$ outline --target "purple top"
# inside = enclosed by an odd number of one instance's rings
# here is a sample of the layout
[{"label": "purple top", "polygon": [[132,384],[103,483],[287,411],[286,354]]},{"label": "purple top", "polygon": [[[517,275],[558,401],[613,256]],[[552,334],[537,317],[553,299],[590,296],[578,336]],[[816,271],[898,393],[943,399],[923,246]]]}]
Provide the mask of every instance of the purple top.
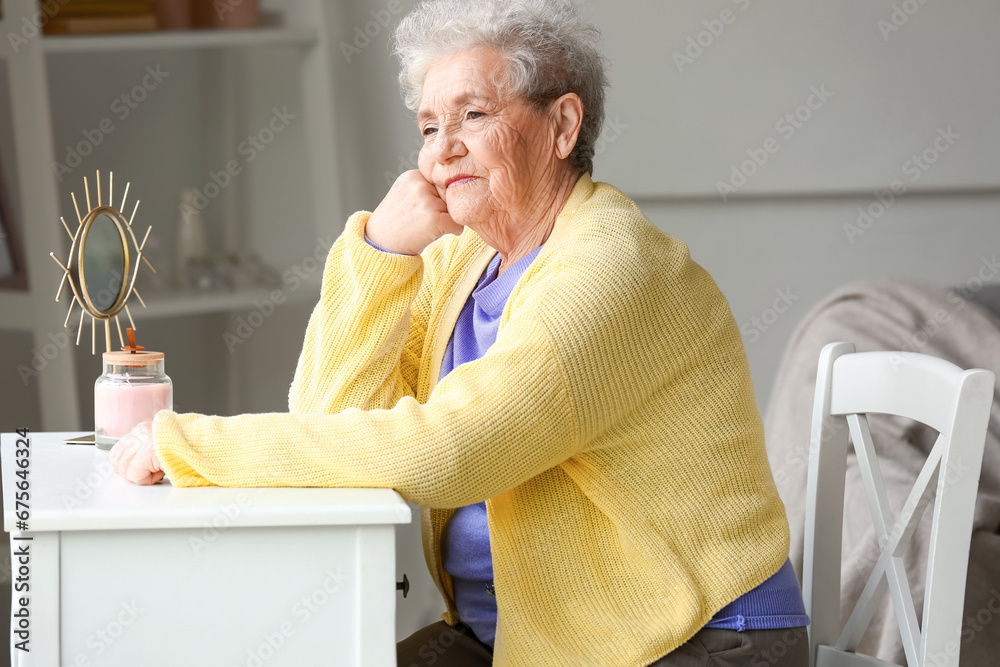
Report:
[{"label": "purple top", "polygon": [[[461,618],[483,643],[494,646],[497,608],[493,584],[492,558],[485,501],[458,508],[447,524],[442,539],[443,567],[452,577],[456,606]],[[498,275],[500,254],[494,256],[461,311],[444,355],[439,380],[461,364],[481,358],[496,339],[502,312],[513,288],[539,252],[539,248],[509,267],[502,275]],[[809,623],[798,584],[789,559],[766,581],[721,609],[705,626],[739,631],[800,627]],[[366,235],[366,241],[375,248],[389,252],[375,244]]]},{"label": "purple top", "polygon": [[[493,593],[493,571],[485,502],[458,508],[446,526],[442,541],[443,567],[452,577],[456,606],[462,621],[469,625],[480,640],[490,646],[494,644],[497,615],[496,599]],[[501,258],[499,253],[494,256],[460,314],[444,355],[439,380],[462,363],[479,359],[496,340],[501,316],[509,296],[519,279],[540,251],[540,247],[506,269],[502,275],[498,275]]]}]

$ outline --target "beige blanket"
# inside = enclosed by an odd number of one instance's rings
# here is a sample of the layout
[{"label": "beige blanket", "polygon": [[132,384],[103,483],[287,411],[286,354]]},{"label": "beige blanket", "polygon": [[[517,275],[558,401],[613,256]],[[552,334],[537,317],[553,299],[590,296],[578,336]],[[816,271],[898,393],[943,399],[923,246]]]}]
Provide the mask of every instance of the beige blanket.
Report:
[{"label": "beige blanket", "polygon": [[[944,358],[963,368],[987,368],[1000,375],[1000,319],[971,300],[979,283],[974,280],[959,292],[892,280],[877,280],[850,285],[839,289],[813,308],[794,332],[782,360],[765,418],[769,457],[781,497],[786,505],[791,531],[791,559],[801,579],[809,433],[818,357],[823,345],[836,341],[854,342],[858,351],[909,350]],[[1000,666],[1000,401],[993,401],[972,536],[962,632],[960,662],[963,667]],[[880,415],[869,418],[893,514],[897,515],[936,437],[931,430],[906,420]],[[848,460],[842,579],[842,617],[844,622],[861,592],[879,550],[852,448]],[[891,601],[887,595],[857,651],[902,665],[906,664]],[[928,507],[904,560],[919,619],[922,610],[925,569],[932,505]]]}]

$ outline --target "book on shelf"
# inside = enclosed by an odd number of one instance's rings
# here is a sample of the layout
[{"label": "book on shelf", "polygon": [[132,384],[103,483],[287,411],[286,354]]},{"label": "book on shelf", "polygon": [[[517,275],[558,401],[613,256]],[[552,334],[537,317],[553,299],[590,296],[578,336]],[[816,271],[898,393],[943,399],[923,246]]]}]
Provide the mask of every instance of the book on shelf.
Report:
[{"label": "book on shelf", "polygon": [[43,27],[43,33],[49,35],[93,34],[155,31],[158,27],[152,0],[63,0],[55,13],[51,15]]}]

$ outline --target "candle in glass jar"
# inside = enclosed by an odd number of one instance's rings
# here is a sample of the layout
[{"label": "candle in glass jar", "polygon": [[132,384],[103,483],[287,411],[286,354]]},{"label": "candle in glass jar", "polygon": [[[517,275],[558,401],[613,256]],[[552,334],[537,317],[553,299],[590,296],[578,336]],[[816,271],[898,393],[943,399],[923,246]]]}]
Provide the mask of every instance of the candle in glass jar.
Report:
[{"label": "candle in glass jar", "polygon": [[152,419],[159,410],[172,408],[172,382],[164,372],[164,354],[159,352],[133,350],[120,352],[108,352],[104,354],[104,372],[95,383],[95,443],[99,449],[109,449],[122,437],[143,421]]},{"label": "candle in glass jar", "polygon": [[124,436],[136,425],[145,420],[151,420],[160,409],[172,409],[172,386],[165,384],[113,384],[107,383],[95,386],[95,423],[100,424],[107,435],[116,439]]}]

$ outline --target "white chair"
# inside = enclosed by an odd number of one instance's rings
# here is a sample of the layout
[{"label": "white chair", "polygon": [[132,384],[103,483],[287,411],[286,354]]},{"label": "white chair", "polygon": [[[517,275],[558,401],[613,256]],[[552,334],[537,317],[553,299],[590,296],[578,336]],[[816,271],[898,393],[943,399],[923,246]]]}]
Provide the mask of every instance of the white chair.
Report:
[{"label": "white chair", "polygon": [[[979,369],[965,371],[945,360],[917,353],[895,352],[856,353],[852,343],[832,343],[823,348],[819,361],[810,442],[803,572],[803,598],[810,618],[810,667],[886,667],[890,663],[854,652],[888,587],[909,667],[957,667],[972,525],[994,384],[994,373]],[[917,420],[940,433],[897,519],[892,517],[866,418],[867,413],[889,414]],[[841,628],[841,557],[848,431],[854,446],[880,548],[875,566],[846,624]],[[932,493],[934,504],[922,618],[918,623],[902,557]],[[963,471],[957,478],[949,472]]]}]

